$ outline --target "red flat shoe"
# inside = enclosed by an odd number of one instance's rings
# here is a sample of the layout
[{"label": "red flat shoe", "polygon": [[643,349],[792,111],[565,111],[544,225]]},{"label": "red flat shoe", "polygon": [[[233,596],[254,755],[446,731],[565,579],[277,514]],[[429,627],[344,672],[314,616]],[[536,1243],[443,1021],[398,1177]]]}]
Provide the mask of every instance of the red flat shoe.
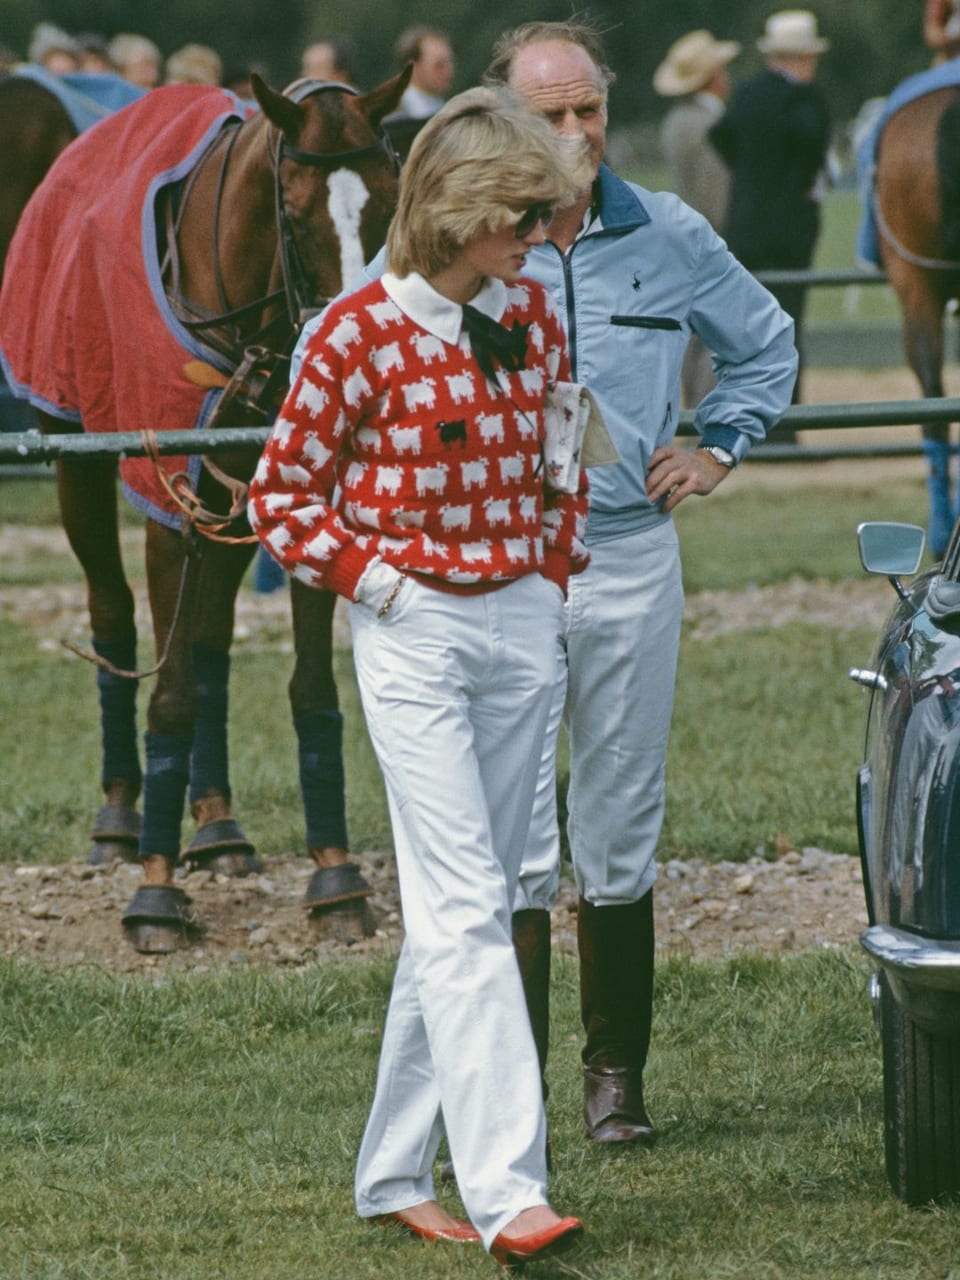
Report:
[{"label": "red flat shoe", "polygon": [[573,1217],[565,1217],[553,1226],[540,1231],[521,1236],[506,1237],[502,1232],[492,1242],[490,1251],[495,1260],[505,1267],[517,1267],[532,1261],[537,1261],[557,1254],[569,1248],[583,1232],[582,1222]]},{"label": "red flat shoe", "polygon": [[401,1212],[395,1212],[374,1217],[373,1221],[387,1225],[398,1225],[419,1238],[432,1242],[441,1241],[457,1243],[479,1242],[481,1238],[479,1234],[468,1222],[457,1220],[454,1228],[430,1228],[416,1224],[403,1216]]}]

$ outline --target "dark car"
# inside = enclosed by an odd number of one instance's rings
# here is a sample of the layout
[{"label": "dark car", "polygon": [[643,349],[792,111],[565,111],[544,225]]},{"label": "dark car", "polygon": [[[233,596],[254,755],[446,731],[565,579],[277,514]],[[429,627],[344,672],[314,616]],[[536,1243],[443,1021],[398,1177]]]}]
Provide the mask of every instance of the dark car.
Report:
[{"label": "dark car", "polygon": [[872,670],[852,669],[850,676],[870,689],[865,758],[858,772],[857,809],[868,922],[860,942],[877,965],[870,988],[882,1040],[886,1170],[893,1191],[913,1206],[954,1198],[960,1193],[960,521],[941,564],[903,586],[899,578],[915,574],[923,554],[923,530],[913,525],[866,523],[857,529],[861,560],[867,571],[888,576],[899,598],[881,633]]}]

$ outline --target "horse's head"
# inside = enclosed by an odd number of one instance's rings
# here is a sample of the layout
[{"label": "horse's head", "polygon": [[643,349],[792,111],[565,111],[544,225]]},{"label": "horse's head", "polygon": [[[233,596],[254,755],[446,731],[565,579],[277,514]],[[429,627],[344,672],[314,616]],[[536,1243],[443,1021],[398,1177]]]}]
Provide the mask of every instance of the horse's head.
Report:
[{"label": "horse's head", "polygon": [[299,264],[286,263],[288,271],[302,269],[303,279],[292,282],[301,295],[299,304],[309,306],[336,295],[382,246],[397,197],[397,161],[381,127],[382,119],[395,109],[410,78],[410,67],[366,95],[357,94],[344,85],[298,80],[280,95],[253,74],[253,90],[265,116],[278,132],[274,141],[277,171],[279,215],[288,240],[292,240]]}]

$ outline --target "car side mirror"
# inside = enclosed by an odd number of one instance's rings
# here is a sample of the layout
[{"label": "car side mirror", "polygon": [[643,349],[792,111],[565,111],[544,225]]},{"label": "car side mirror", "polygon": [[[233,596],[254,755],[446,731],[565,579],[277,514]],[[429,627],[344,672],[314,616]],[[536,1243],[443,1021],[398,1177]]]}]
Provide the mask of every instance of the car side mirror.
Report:
[{"label": "car side mirror", "polygon": [[890,522],[865,522],[858,525],[857,534],[861,563],[868,572],[890,576],[911,575],[916,572],[920,564],[924,548],[925,532],[920,526]]}]

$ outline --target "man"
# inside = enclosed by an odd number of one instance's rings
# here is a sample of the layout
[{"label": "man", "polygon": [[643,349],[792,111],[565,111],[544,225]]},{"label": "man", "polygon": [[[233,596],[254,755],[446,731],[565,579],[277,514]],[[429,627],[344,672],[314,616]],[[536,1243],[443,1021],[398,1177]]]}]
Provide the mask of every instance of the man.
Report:
[{"label": "man", "polygon": [[454,75],[454,61],[450,43],[441,31],[425,26],[407,28],[398,38],[395,48],[396,59],[402,66],[412,61],[413,69],[410,82],[403,95],[396,117],[410,119],[427,119],[438,111],[449,93]]},{"label": "man", "polygon": [[347,39],[340,37],[330,37],[311,44],[304,50],[301,59],[301,77],[334,83],[354,84],[353,60],[352,47]]},{"label": "man", "polygon": [[[790,10],[772,14],[757,45],[766,58],[767,68],[738,87],[723,118],[711,129],[710,138],[731,171],[732,183],[725,235],[732,251],[749,270],[810,268],[820,228],[820,206],[825,186],[830,129],[829,113],[822,95],[814,84],[819,56],[829,48],[829,42],[819,37],[815,15],[806,10]],[[775,286],[772,291],[794,320],[802,367],[802,323],[807,291],[802,285]],[[799,380],[794,398],[799,399]]]},{"label": "man", "polygon": [[[708,130],[722,116],[730,88],[728,65],[742,50],[738,42],[717,40],[709,31],[700,29],[683,36],[673,44],[653,77],[654,90],[662,96],[677,99],[663,120],[660,133],[661,150],[669,168],[672,189],[690,206],[705,216],[715,230],[721,231],[726,215],[730,183],[729,172],[708,139]],[[710,353],[695,334],[690,341],[681,372],[685,404],[695,407],[715,384]]]},{"label": "man", "polygon": [[[740,266],[703,217],[669,193],[651,193],[617,178],[602,162],[606,141],[608,72],[599,39],[587,25],[573,21],[526,24],[500,39],[486,79],[510,85],[546,116],[560,134],[589,157],[596,179],[575,205],[556,214],[546,244],[531,249],[525,272],[549,287],[566,322],[575,379],[592,388],[623,461],[591,471],[590,566],[569,585],[566,641],[569,677],[565,712],[570,738],[569,836],[580,897],[578,919],[584,1047],[584,1117],[588,1136],[597,1142],[652,1141],[655,1135],[644,1105],[642,1079],[650,1036],[654,955],[652,890],[664,802],[664,770],[683,603],[677,539],[670,513],[686,497],[709,494],[777,421],[789,402],[797,368],[792,323],[769,293]],[[542,1065],[546,1057],[551,907],[557,884],[559,856],[555,803],[555,759],[545,760],[514,919],[515,942]],[[690,333],[697,333],[716,354],[718,384],[696,410],[700,447],[691,451],[674,446],[681,362]]]}]

